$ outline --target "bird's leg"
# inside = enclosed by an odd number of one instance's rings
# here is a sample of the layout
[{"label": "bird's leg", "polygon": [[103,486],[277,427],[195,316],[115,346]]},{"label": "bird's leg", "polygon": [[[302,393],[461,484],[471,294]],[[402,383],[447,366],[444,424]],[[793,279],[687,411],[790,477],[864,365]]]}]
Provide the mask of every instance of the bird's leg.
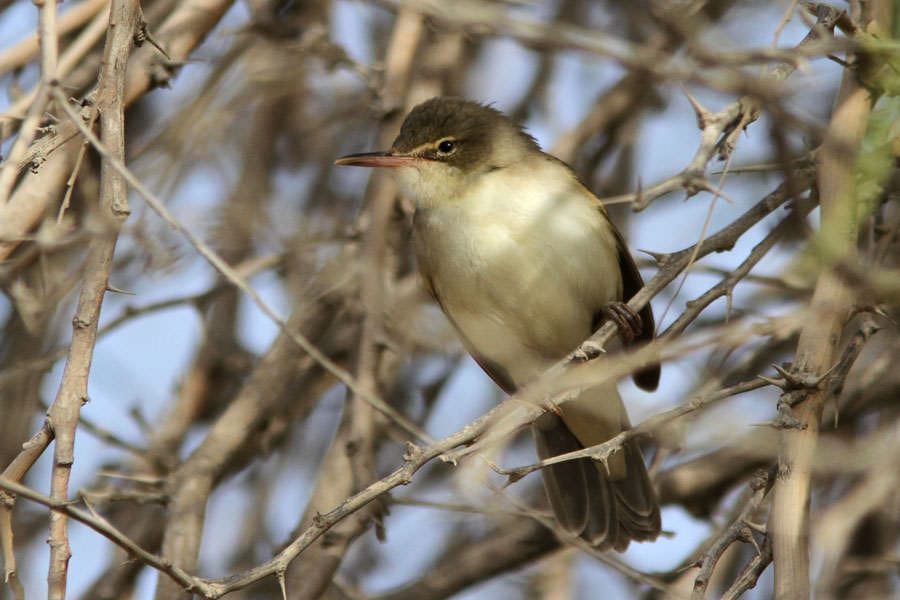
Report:
[{"label": "bird's leg", "polygon": [[640,315],[623,302],[610,302],[604,307],[603,314],[617,326],[623,342],[626,346],[630,344],[640,336],[643,330],[643,322]]}]

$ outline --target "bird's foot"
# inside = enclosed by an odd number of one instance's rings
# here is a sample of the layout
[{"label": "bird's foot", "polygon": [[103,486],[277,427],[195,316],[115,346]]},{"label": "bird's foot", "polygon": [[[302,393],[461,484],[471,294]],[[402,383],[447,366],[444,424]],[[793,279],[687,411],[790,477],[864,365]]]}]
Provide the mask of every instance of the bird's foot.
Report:
[{"label": "bird's foot", "polygon": [[631,343],[640,336],[643,330],[643,322],[640,315],[623,302],[610,302],[604,308],[603,314],[617,326],[624,344],[627,345]]}]

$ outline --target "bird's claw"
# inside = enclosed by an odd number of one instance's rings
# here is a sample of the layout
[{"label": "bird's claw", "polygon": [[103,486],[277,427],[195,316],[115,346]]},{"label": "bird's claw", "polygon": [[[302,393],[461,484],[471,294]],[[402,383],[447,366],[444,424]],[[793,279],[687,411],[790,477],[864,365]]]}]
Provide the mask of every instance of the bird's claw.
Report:
[{"label": "bird's claw", "polygon": [[605,306],[604,311],[605,316],[617,326],[623,341],[627,345],[631,343],[640,336],[643,330],[643,322],[640,315],[623,302],[610,302]]}]

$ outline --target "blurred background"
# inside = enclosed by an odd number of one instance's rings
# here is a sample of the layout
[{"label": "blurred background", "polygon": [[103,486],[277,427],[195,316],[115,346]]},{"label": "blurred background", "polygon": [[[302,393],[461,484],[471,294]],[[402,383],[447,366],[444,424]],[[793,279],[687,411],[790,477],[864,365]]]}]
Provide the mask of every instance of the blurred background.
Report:
[{"label": "blurred background", "polygon": [[[133,52],[128,74],[145,73],[144,88],[127,87],[126,164],[183,225],[238,271],[269,306],[355,381],[436,440],[453,433],[492,408],[504,396],[465,353],[439,310],[419,285],[409,239],[412,207],[381,174],[332,166],[338,155],[388,148],[409,108],[435,95],[455,95],[486,102],[519,119],[545,150],[568,162],[590,189],[605,200],[649,281],[659,269],[653,256],[681,251],[727,227],[781,185],[793,191],[784,207],[754,215],[730,248],[690,264],[652,300],[659,332],[664,336],[715,331],[725,323],[769,323],[806,306],[818,272],[809,241],[819,222],[809,165],[829,120],[845,68],[841,44],[820,23],[822,45],[801,45],[818,18],[798,2],[529,0],[440,2],[338,0],[213,2],[146,0],[141,4],[148,31],[168,57],[147,42]],[[424,444],[396,419],[381,414],[295,343],[247,295],[230,283],[133,191],[130,214],[119,233],[87,390],[77,435],[69,495],[103,516],[144,548],[209,579],[235,574],[267,561],[322,514],[402,464],[407,442]],[[622,556],[595,556],[560,541],[534,517],[547,510],[537,473],[509,486],[488,465],[521,466],[536,460],[528,434],[456,464],[432,460],[411,481],[342,521],[292,563],[285,576],[289,598],[654,598],[691,596],[699,560],[748,504],[753,478],[772,474],[778,433],[771,423],[781,391],[770,385],[727,397],[656,428],[647,447],[668,533],[654,543],[634,544]],[[89,241],[97,234],[101,157],[74,140],[18,164],[6,210],[27,186],[33,215],[15,230],[0,210],[0,416],[0,468],[9,464],[40,425],[59,388]],[[899,512],[896,490],[854,513],[841,503],[864,489],[868,470],[832,467],[816,473],[813,503],[813,577],[823,598],[897,597]],[[847,443],[867,457],[896,417],[898,339],[889,309],[856,317],[845,328],[848,344],[866,325],[880,328],[846,367],[826,409],[822,456],[838,456]],[[797,351],[796,328],[724,343],[709,342],[664,364],[660,389],[649,395],[624,379],[620,385],[633,423],[772,371]],[[69,598],[178,598],[178,586],[79,523],[70,523]],[[7,158],[41,79],[37,8],[30,2],[0,1],[0,153]],[[60,83],[68,97],[85,98],[95,86],[106,32],[107,1],[71,0],[59,5]],[[875,185],[870,208],[861,218],[860,254],[878,268],[895,266],[897,221],[893,159],[860,183]],[[46,596],[48,510],[20,498],[13,510],[18,577],[29,598]],[[769,493],[746,519],[757,525],[719,557],[707,597],[722,597],[764,545]],[[889,93],[876,107],[867,148],[880,153],[895,135],[896,104]],[[22,482],[48,494],[52,461],[47,450]],[[271,575],[227,597],[280,598],[279,582]],[[34,144],[51,139],[65,114],[49,102]],[[770,598],[773,572],[764,563],[745,598]],[[197,552],[172,555],[175,536],[196,535]],[[757,261],[725,288],[721,284],[763,242]],[[192,509],[202,528],[187,530],[176,507]],[[731,123],[698,122],[698,112],[730,114]],[[722,293],[710,304],[692,302],[718,284]],[[187,496],[198,471],[208,490]],[[0,598],[15,598],[11,587],[0,587]]]}]

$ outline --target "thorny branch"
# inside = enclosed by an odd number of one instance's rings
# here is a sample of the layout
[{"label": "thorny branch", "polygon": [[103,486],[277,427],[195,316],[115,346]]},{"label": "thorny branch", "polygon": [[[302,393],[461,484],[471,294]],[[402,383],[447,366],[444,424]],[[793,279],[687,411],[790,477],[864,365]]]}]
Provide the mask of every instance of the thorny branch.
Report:
[{"label": "thorny branch", "polygon": [[[649,3],[646,10],[574,0],[552,6],[467,0],[453,9],[429,0],[391,0],[332,9],[329,3],[250,3],[198,53],[193,52],[233,4],[222,0],[146,0],[130,28],[111,27],[125,3],[86,0],[72,5],[38,1],[38,34],[0,51],[0,74],[11,98],[0,119],[0,139],[9,140],[0,173],[0,283],[12,310],[0,311],[0,413],[22,417],[0,427],[0,542],[8,587],[17,600],[26,596],[18,575],[35,561],[25,548],[37,528],[20,523],[23,497],[45,506],[51,522],[50,597],[66,594],[67,519],[79,520],[119,547],[83,598],[132,596],[145,566],[161,573],[156,597],[320,597],[439,598],[496,578],[564,547],[595,558],[592,564],[553,559],[534,568],[543,593],[572,594],[575,570],[599,568],[654,597],[740,597],[774,561],[778,591],[787,596],[786,578],[802,579],[804,553],[820,549],[830,569],[816,587],[823,597],[842,597],[851,584],[889,596],[891,553],[899,536],[896,517],[880,509],[896,485],[876,457],[896,456],[896,311],[890,306],[900,227],[890,206],[897,187],[889,134],[878,130],[889,94],[867,113],[845,99],[891,88],[896,44],[877,27],[891,21],[879,0],[853,3],[847,12],[807,1],[770,13],[754,7],[754,26],[770,25],[777,43],[765,48],[743,40],[747,16],[729,3]],[[363,181],[329,167],[340,153],[388,145],[409,106],[435,94],[472,96],[513,110],[542,139],[558,135],[554,150],[605,198],[649,209],[632,218],[638,247],[651,247],[657,271],[628,303],[634,310],[668,294],[671,281],[685,273],[691,300],[662,319],[658,341],[584,363],[562,361],[520,393],[488,411],[459,389],[452,337],[417,287],[407,239],[409,209],[386,179],[374,179],[362,204]],[[478,495],[499,473],[510,483],[553,462],[589,456],[601,462],[634,437],[655,442],[653,473],[662,498],[708,521],[712,532],[698,548],[678,547],[690,568],[643,573],[567,538],[528,493],[534,476],[495,494],[490,504]],[[578,388],[617,378],[660,360],[668,365],[660,392],[632,429],[594,448],[535,463],[500,453],[546,404]],[[403,574],[405,584],[380,592],[370,582],[413,522],[401,486],[415,497],[448,498],[434,505],[473,507],[423,521],[435,546],[433,568]],[[76,424],[101,436],[107,466],[85,487],[83,511],[70,500],[68,470],[83,450],[72,446]],[[682,236],[684,216],[667,195],[681,190],[727,198],[709,218],[718,232],[693,244]],[[239,514],[213,579],[198,571],[201,548],[217,544],[224,482],[253,508]],[[143,380],[177,342],[197,349],[163,390]],[[55,438],[57,457],[49,496],[21,482]],[[653,118],[698,124],[699,141],[645,133]],[[85,300],[69,341],[55,325],[71,308],[66,297],[79,287]],[[828,118],[820,101],[835,97],[825,67],[846,72],[837,112]],[[855,315],[853,328],[810,341],[836,313]],[[64,402],[39,397],[62,357]],[[112,295],[103,302],[118,315],[98,323],[99,300],[119,287],[144,296],[136,303]],[[606,323],[586,342],[589,348],[614,346],[616,327]],[[126,63],[102,57],[105,47],[140,45]],[[22,446],[23,436],[42,405],[52,405],[42,428]],[[724,109],[709,110],[696,99],[710,90],[726,97]],[[815,436],[815,461],[788,442]],[[824,301],[827,287],[848,290],[841,308]],[[855,543],[875,521],[884,525],[868,548]],[[778,461],[783,468],[761,486],[752,475]],[[674,145],[682,162],[647,168]],[[783,488],[798,480],[815,513]],[[812,537],[784,535],[815,515]],[[80,415],[92,358],[91,414]],[[858,196],[867,203],[847,215],[833,208]],[[113,398],[101,380],[127,371]],[[156,334],[121,348],[143,323]],[[314,491],[306,504],[285,497],[294,488]],[[707,178],[716,159],[727,160],[719,183]],[[133,416],[129,427],[110,416],[110,404]],[[754,404],[754,416],[736,410],[735,396]],[[97,341],[121,362],[111,369]],[[816,403],[831,427],[817,429]],[[672,101],[687,94],[694,114]],[[645,187],[646,172],[668,174]],[[682,523],[666,519],[678,542]],[[340,19],[358,24],[349,39]],[[567,84],[576,71],[586,91]],[[145,199],[129,206],[126,189]],[[371,545],[368,530],[389,543]],[[755,135],[736,144],[748,125]]]},{"label": "thorny branch", "polygon": [[[847,284],[830,269],[833,257],[854,257],[859,215],[863,208],[855,201],[853,165],[867,128],[874,99],[855,74],[848,71],[844,73],[831,122],[817,157],[817,180],[822,216],[820,235],[827,250],[822,252],[824,266],[817,279],[807,320],[799,336],[796,355],[791,371],[798,378],[826,378],[834,365],[842,332],[850,312],[854,294]],[[810,592],[809,547],[811,468],[819,435],[819,424],[827,395],[826,389],[818,386],[803,391],[802,401],[791,410],[801,427],[789,427],[782,431],[777,480],[775,484],[773,506],[768,527],[771,532],[775,565],[775,593],[778,598],[808,597]],[[866,16],[868,30],[873,18],[884,17],[886,4],[876,1],[870,6],[875,13]]]},{"label": "thorny branch", "polygon": [[[119,173],[109,164],[110,160],[124,160],[125,152],[124,95],[126,68],[133,41],[133,32],[137,23],[139,7],[135,0],[112,0],[110,11],[110,30],[107,36],[103,63],[97,88],[97,109],[100,114],[100,125],[103,142],[109,149],[109,157],[101,166],[98,217],[107,229],[91,242],[85,264],[85,273],[72,325],[72,339],[56,398],[47,413],[47,421],[52,429],[54,438],[53,470],[51,480],[51,497],[60,503],[68,500],[71,469],[75,459],[74,446],[80,408],[88,401],[88,378],[97,337],[101,308],[107,290],[119,230],[130,212],[125,183]],[[66,597],[68,561],[71,555],[66,514],[53,510],[50,515],[50,564],[48,576],[48,599],[62,600]],[[56,89],[54,82],[48,92]]]},{"label": "thorny branch", "polygon": [[754,536],[754,530],[760,528],[753,520],[768,494],[772,483],[767,474],[761,473],[751,482],[746,499],[739,503],[741,509],[735,519],[718,535],[714,538],[697,562],[700,569],[694,580],[692,600],[701,600],[706,597],[706,592],[715,567],[722,555],[734,542],[739,541],[752,544],[758,557],[763,554]]}]

